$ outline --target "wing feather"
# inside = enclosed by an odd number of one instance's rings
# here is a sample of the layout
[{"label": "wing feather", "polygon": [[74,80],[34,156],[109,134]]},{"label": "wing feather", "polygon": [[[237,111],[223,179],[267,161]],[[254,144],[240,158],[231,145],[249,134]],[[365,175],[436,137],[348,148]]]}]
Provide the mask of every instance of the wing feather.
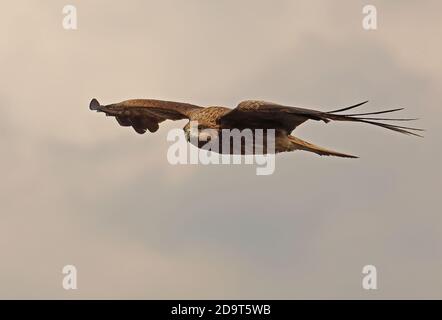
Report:
[{"label": "wing feather", "polygon": [[357,117],[362,116],[388,113],[402,110],[402,108],[380,111],[364,113],[343,115],[338,113],[359,107],[368,102],[366,101],[362,102],[355,105],[328,112],[324,112],[310,109],[280,105],[269,102],[252,100],[248,100],[240,103],[237,107],[220,118],[218,123],[240,128],[267,128],[284,129],[289,133],[307,120],[312,120],[328,122],[332,120],[337,121],[343,121],[360,122],[374,125],[405,134],[420,136],[416,131],[425,131],[418,128],[399,126],[382,122],[378,120],[389,121],[411,121],[416,119],[399,118],[401,119]]},{"label": "wing feather", "polygon": [[148,130],[151,132],[157,132],[160,123],[166,120],[172,120],[189,119],[195,111],[203,107],[185,103],[159,100],[149,99],[140,99],[128,100],[118,103],[107,105],[102,105],[94,98],[90,103],[90,109],[105,113],[109,116],[114,116],[119,124],[122,126],[132,126],[137,133],[143,134]]}]

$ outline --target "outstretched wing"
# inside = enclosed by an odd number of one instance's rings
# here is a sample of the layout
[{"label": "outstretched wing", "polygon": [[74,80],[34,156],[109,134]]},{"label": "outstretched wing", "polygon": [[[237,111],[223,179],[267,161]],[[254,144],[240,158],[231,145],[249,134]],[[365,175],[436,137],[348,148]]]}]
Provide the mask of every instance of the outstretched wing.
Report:
[{"label": "outstretched wing", "polygon": [[402,110],[402,108],[366,113],[352,114],[343,115],[338,113],[358,107],[368,102],[366,101],[352,106],[337,110],[326,112],[296,107],[284,106],[269,102],[249,100],[240,103],[237,107],[220,118],[218,123],[241,129],[248,128],[276,128],[284,129],[289,133],[307,120],[314,120],[328,122],[331,120],[340,121],[362,122],[374,125],[405,134],[421,136],[413,131],[424,131],[421,129],[400,126],[381,122],[379,120],[390,121],[409,121],[417,119],[405,119],[365,117],[364,116],[388,113]]},{"label": "outstretched wing", "polygon": [[90,103],[90,109],[99,112],[104,112],[108,116],[114,116],[121,126],[132,126],[137,133],[143,134],[148,130],[151,132],[155,132],[159,129],[159,124],[167,119],[171,120],[190,119],[191,114],[202,107],[185,103],[158,100],[148,99],[139,99],[129,100],[114,104],[106,105],[102,105],[94,98]]}]

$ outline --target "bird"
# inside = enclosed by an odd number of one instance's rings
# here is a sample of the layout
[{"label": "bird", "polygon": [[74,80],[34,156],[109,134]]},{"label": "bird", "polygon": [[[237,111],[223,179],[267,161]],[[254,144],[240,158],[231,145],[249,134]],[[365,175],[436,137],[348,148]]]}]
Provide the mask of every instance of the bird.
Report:
[{"label": "bird", "polygon": [[[217,134],[218,143],[222,144],[222,130],[227,129],[232,130],[236,129],[241,130],[249,129],[253,131],[259,129],[265,130],[274,129],[274,151],[264,145],[263,153],[274,153],[289,152],[299,150],[310,152],[323,156],[331,156],[347,158],[358,158],[357,156],[335,151],[315,145],[292,135],[293,131],[308,120],[320,121],[326,123],[333,121],[343,121],[369,124],[407,135],[422,137],[419,133],[424,129],[396,125],[387,123],[384,121],[408,121],[419,120],[412,118],[384,118],[377,115],[397,112],[405,108],[397,108],[370,112],[343,114],[343,112],[358,108],[366,104],[369,100],[346,107],[326,112],[294,106],[289,106],[258,100],[246,100],[241,102],[233,109],[222,106],[213,106],[203,107],[188,103],[150,99],[133,99],[106,105],[101,105],[95,97],[89,104],[90,110],[104,113],[108,116],[115,117],[120,126],[131,127],[138,133],[155,132],[159,129],[159,124],[167,120],[178,120],[187,119],[188,123],[183,128],[187,141],[202,149],[212,136],[203,135],[204,130],[210,130]],[[243,140],[240,149],[227,149],[220,148],[219,153],[232,154],[243,154],[254,153],[256,145],[253,146],[252,151],[246,151]],[[191,123],[197,123],[197,131],[191,131]],[[266,139],[262,144],[266,144]]]}]

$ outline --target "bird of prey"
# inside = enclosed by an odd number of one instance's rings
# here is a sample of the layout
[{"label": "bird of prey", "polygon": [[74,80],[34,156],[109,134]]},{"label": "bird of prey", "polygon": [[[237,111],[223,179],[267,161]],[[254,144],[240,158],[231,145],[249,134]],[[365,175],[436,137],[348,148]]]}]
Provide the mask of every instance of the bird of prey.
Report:
[{"label": "bird of prey", "polygon": [[[188,119],[189,121],[183,129],[189,142],[191,142],[190,121],[198,121],[198,132],[204,129],[212,129],[219,133],[224,129],[236,129],[240,130],[249,129],[274,129],[275,134],[274,143],[274,153],[302,150],[315,153],[322,156],[333,156],[351,158],[358,158],[355,156],[330,150],[299,139],[291,134],[294,129],[308,120],[322,121],[326,123],[333,121],[346,121],[370,124],[408,135],[420,136],[417,132],[424,130],[420,129],[390,124],[383,121],[409,121],[418,119],[392,118],[380,118],[375,115],[395,112],[404,109],[400,108],[372,112],[344,114],[342,112],[357,108],[369,101],[365,101],[348,107],[326,112],[298,107],[287,106],[269,102],[253,100],[247,100],[240,103],[234,109],[218,106],[203,107],[186,103],[148,99],[135,99],[107,105],[102,105],[94,98],[90,103],[89,109],[99,112],[103,112],[108,116],[114,116],[121,126],[133,127],[138,134],[143,134],[147,131],[156,132],[160,123],[166,120],[173,120]],[[195,145],[200,148],[207,140],[207,136],[202,139],[198,138]],[[233,154],[238,153],[231,150],[219,152]],[[241,148],[241,154],[244,154],[244,148]]]}]

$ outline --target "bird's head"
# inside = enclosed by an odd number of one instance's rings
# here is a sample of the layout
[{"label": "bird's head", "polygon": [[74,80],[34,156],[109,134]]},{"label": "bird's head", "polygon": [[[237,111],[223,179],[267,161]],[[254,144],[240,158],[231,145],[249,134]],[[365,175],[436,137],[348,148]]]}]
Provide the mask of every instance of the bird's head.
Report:
[{"label": "bird's head", "polygon": [[198,123],[195,121],[191,121],[187,123],[183,129],[185,133],[186,139],[189,142],[198,143],[198,145],[203,145],[217,137],[218,131],[203,124]]}]

